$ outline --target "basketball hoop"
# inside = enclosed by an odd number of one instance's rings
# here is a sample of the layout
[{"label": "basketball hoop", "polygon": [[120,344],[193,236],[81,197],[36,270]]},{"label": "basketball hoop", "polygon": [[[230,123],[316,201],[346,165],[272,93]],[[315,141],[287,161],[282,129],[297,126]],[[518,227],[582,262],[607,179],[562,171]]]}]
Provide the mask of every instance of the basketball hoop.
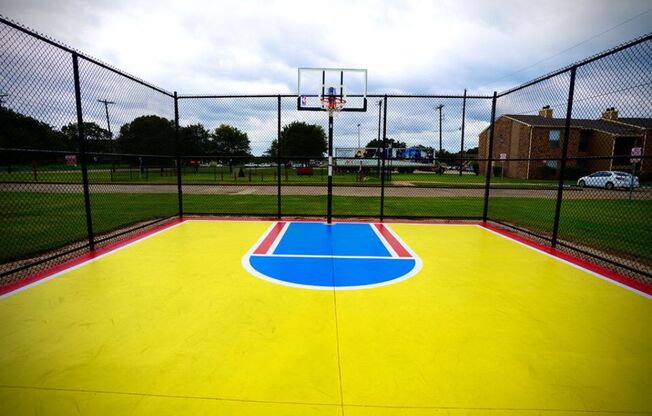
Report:
[{"label": "basketball hoop", "polygon": [[320,98],[321,108],[329,112],[329,115],[335,114],[340,112],[347,102],[345,98],[336,96],[322,96]]},{"label": "basketball hoop", "polygon": [[345,88],[342,84],[338,87],[332,86],[322,86],[322,93],[319,94],[318,98],[322,109],[328,111],[329,115],[337,114],[343,109],[347,102],[346,97]]},{"label": "basketball hoop", "polygon": [[[333,132],[334,116],[341,112],[352,111],[365,112],[367,108],[367,69],[330,68],[298,68],[297,111],[328,111],[328,164],[327,223],[332,224],[332,209],[333,169],[336,165],[333,159]],[[347,91],[345,79],[353,88],[352,100],[347,103]]]}]

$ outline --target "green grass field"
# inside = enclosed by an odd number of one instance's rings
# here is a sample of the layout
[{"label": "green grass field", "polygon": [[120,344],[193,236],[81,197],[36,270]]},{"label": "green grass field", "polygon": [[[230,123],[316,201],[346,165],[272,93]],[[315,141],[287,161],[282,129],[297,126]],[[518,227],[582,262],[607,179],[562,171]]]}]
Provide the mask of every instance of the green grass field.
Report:
[{"label": "green grass field", "polygon": [[[26,257],[84,239],[86,232],[82,194],[73,193],[39,193],[5,192],[0,198],[0,211],[4,213],[0,221],[0,227],[3,231],[0,241],[0,263]],[[602,200],[567,200],[562,207],[560,238],[596,247],[618,255],[652,264],[652,201]],[[177,211],[177,194],[108,194],[96,193],[91,195],[93,222],[95,233],[100,234],[148,219],[172,215]],[[482,216],[483,198],[464,197],[429,198],[408,197],[387,197],[385,201],[386,216],[477,217]],[[554,200],[535,198],[490,198],[490,217],[525,226],[544,233],[552,231]],[[276,214],[277,201],[275,195],[201,195],[185,194],[184,199],[184,211],[220,214]],[[334,201],[334,214],[345,216],[378,216],[380,201],[378,197],[355,197],[335,196]],[[282,196],[283,215],[324,215],[326,208],[326,196]]]},{"label": "green grass field", "polygon": [[[275,168],[243,169],[244,177],[237,176],[226,167],[201,168],[196,172],[192,169],[184,169],[181,181],[187,184],[273,184],[277,183],[277,172]],[[89,169],[89,182],[94,183],[162,184],[175,184],[177,180],[176,174],[172,169],[148,168],[142,174],[138,168],[130,169],[124,167],[113,172],[108,169]],[[441,175],[430,173],[393,173],[385,178],[389,182],[408,182],[418,186],[443,186],[482,187],[485,183],[485,176],[466,173],[461,176],[454,171]],[[66,170],[41,168],[35,173],[28,169],[0,172],[0,182],[81,183],[81,172],[77,169]],[[285,184],[326,184],[327,174],[325,168],[315,168],[312,176],[298,175],[296,169],[282,169],[281,182]],[[357,173],[349,173],[339,172],[334,175],[334,183],[339,184],[364,185],[378,185],[381,181],[377,173],[368,173],[361,182]],[[493,177],[492,184],[497,185],[526,187],[557,186],[557,181],[533,180]]]}]

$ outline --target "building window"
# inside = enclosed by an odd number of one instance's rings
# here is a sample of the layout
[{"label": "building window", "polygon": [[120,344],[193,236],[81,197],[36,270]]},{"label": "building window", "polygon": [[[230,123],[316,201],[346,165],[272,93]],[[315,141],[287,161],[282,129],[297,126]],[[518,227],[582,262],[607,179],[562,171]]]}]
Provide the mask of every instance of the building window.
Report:
[{"label": "building window", "polygon": [[560,130],[549,130],[549,137],[548,139],[549,147],[553,148],[557,148],[559,147],[560,137]]},{"label": "building window", "polygon": [[553,169],[557,169],[558,164],[557,162],[559,161],[555,160],[549,160],[547,161],[546,162],[546,166]]},{"label": "building window", "polygon": [[583,152],[587,152],[589,149],[589,138],[591,134],[591,130],[582,130],[580,134],[580,137],[578,151]]}]

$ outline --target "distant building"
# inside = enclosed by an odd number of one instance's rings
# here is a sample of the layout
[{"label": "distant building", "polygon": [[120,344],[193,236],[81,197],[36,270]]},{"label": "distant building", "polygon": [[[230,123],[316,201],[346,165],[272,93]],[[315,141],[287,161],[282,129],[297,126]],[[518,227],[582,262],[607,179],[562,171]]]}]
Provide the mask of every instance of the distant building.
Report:
[{"label": "distant building", "polygon": [[[495,121],[493,159],[499,159],[501,154],[507,155],[508,160],[504,162],[494,162],[494,166],[504,167],[504,176],[513,178],[530,179],[546,177],[558,177],[564,134],[565,118],[553,118],[553,109],[546,105],[540,110],[538,115],[520,115],[510,114],[502,115]],[[571,119],[569,137],[567,168],[589,172],[601,170],[630,170],[631,166],[629,159],[632,147],[642,147],[644,156],[652,156],[652,118],[619,118],[616,110],[612,107],[607,109],[600,119]],[[479,134],[479,159],[488,158],[488,143],[489,127]],[[641,171],[652,166],[652,160],[642,162]],[[480,172],[486,172],[486,162],[480,162]],[[572,159],[590,156],[606,158],[602,159]]]}]

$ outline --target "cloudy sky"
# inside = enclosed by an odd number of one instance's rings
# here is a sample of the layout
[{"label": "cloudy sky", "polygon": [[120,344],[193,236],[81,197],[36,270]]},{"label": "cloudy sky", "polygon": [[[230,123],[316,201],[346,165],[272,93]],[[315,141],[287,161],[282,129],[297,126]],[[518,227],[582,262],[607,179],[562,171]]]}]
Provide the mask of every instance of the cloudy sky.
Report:
[{"label": "cloudy sky", "polygon": [[[81,0],[0,0],[0,13],[164,88],[187,93],[293,93],[296,88],[296,68],[300,66],[336,66],[369,68],[370,91],[415,93],[456,92],[466,87],[473,91],[484,92],[505,88],[646,33],[652,28],[652,4],[649,0],[429,1],[401,0],[339,1],[209,0],[205,1]],[[519,72],[515,72],[565,50],[646,11],[640,16],[579,46]]]},{"label": "cloudy sky", "polygon": [[[467,87],[470,93],[490,95],[493,90],[503,90],[649,32],[652,27],[652,4],[649,0],[429,1],[412,0],[286,1],[265,0],[159,1],[129,0],[0,0],[1,14],[160,87],[183,94],[211,93],[215,94],[296,93],[297,67],[352,67],[369,69],[369,93],[460,94]],[[249,133],[256,154],[262,153],[275,135],[275,100],[250,103],[190,101],[180,103],[182,123],[203,122],[209,127],[224,121]],[[462,101],[393,101],[389,107],[389,135],[413,144],[430,144],[437,138],[434,105],[444,104],[444,146],[452,150],[459,146]],[[161,108],[160,115],[170,118],[168,101],[144,97],[149,93],[101,86],[102,76],[91,77],[82,66],[82,89],[86,91],[85,119],[104,124],[104,108],[95,101],[99,95],[119,102],[112,108],[115,125],[126,123],[141,112]],[[377,110],[362,114],[344,113],[337,129],[336,146],[352,145],[356,139],[359,123],[363,142],[377,136]],[[563,102],[567,89],[563,80],[525,98],[513,97],[528,105],[504,110],[535,113],[541,105]],[[477,144],[477,134],[486,127],[491,103],[487,100],[467,103],[465,148]],[[291,118],[323,124],[324,116],[318,113],[289,114],[296,102],[283,102],[285,122]],[[584,117],[597,118],[599,109],[615,103],[598,101]],[[7,104],[19,109],[21,94],[15,86]],[[61,115],[45,121],[61,127],[70,117]],[[22,101],[25,109],[35,109],[35,102]],[[71,114],[69,99],[62,113]],[[7,56],[21,51],[4,50]],[[46,78],[48,68],[39,68]],[[60,85],[70,86],[67,77]],[[92,85],[83,80],[93,78]]]}]

